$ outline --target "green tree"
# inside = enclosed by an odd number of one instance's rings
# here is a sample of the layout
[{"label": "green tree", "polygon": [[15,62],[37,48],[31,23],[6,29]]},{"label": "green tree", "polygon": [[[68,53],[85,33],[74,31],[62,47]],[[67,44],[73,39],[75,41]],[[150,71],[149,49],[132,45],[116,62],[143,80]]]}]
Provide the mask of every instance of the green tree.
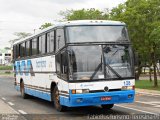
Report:
[{"label": "green tree", "polygon": [[[143,64],[149,64],[149,66],[153,65],[154,69],[154,87],[157,87],[158,85],[157,81],[156,66],[159,52],[160,53],[159,49],[158,51],[157,49],[160,43],[158,39],[159,37],[158,32],[156,32],[155,29],[158,31],[157,26],[159,26],[160,16],[159,17],[160,11],[160,1],[158,0],[128,0],[123,4],[121,4],[117,7],[113,9],[112,10],[110,14],[110,19],[123,21],[127,23],[130,35],[135,51],[137,51],[140,57],[141,62],[140,63],[138,69],[140,75],[141,68],[145,65]],[[156,36],[156,40],[155,38]]]},{"label": "green tree", "polygon": [[11,50],[11,48],[10,47],[6,47],[3,49],[7,50]]},{"label": "green tree", "polygon": [[84,20],[91,19],[89,20],[94,19],[99,20],[108,19],[109,17],[109,12],[107,8],[105,11],[101,11],[97,9],[91,8],[92,9],[88,9],[74,10],[68,10],[61,12],[60,11],[60,15],[64,16],[64,19],[67,20]]},{"label": "green tree", "polygon": [[19,40],[27,37],[33,35],[31,33],[21,32],[15,32],[14,35],[18,38],[10,40],[9,42],[11,45],[11,49],[13,44],[13,43]]},{"label": "green tree", "polygon": [[44,29],[48,27],[53,26],[53,24],[51,23],[44,23],[46,24],[41,25],[39,29],[43,30]]},{"label": "green tree", "polygon": [[31,33],[21,32],[15,32],[14,35],[17,36],[17,39],[23,39],[23,38],[33,35]]}]

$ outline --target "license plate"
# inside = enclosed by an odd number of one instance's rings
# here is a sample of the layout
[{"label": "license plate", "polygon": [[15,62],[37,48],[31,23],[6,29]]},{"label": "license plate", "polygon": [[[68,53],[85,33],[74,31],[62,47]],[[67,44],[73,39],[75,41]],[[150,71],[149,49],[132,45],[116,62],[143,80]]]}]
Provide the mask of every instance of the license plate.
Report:
[{"label": "license plate", "polygon": [[112,97],[101,97],[101,101],[107,101],[112,99]]}]

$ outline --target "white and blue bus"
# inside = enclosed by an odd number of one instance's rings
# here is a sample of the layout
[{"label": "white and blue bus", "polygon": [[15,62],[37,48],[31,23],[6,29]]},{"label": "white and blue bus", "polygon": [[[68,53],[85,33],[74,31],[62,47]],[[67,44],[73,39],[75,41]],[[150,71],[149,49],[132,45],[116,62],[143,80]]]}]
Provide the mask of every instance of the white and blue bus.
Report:
[{"label": "white and blue bus", "polygon": [[125,23],[117,21],[95,20],[80,20],[78,21],[72,21],[64,22],[57,24],[42,31],[36,34],[19,41],[15,42],[13,46],[14,63],[15,75],[15,85],[16,89],[20,91],[23,98],[25,98],[29,95],[44,99],[49,101],[53,101],[55,108],[59,111],[64,111],[68,107],[90,106],[99,105],[105,109],[111,109],[115,104],[124,103],[132,103],[134,100],[135,92],[134,88],[135,84],[134,72],[133,57],[131,46],[131,43],[129,39]]}]

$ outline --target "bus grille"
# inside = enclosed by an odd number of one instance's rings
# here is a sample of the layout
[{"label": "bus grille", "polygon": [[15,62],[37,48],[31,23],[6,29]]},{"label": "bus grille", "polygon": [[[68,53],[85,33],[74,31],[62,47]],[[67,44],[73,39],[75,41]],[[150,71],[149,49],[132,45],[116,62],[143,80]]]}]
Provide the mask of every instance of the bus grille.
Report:
[{"label": "bus grille", "polygon": [[[107,91],[101,90],[91,90],[90,93],[102,92],[106,92]],[[109,89],[108,93],[109,92],[120,91],[121,91],[121,89]]]}]

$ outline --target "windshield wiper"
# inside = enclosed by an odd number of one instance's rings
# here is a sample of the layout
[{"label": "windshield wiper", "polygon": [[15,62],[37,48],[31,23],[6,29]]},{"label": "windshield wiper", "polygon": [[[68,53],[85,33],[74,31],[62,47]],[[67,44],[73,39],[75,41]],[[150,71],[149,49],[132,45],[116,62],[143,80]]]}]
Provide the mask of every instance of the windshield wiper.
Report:
[{"label": "windshield wiper", "polygon": [[123,78],[110,66],[108,65],[110,64],[106,64],[107,67],[119,78]]},{"label": "windshield wiper", "polygon": [[118,52],[118,48],[112,55],[113,56]]},{"label": "windshield wiper", "polygon": [[[102,63],[100,63],[97,67],[94,72],[90,78],[90,80],[94,78],[98,71],[102,65]],[[106,65],[117,77],[121,79],[122,77],[111,67],[107,64]]]},{"label": "windshield wiper", "polygon": [[98,71],[102,65],[102,61],[97,67],[94,72],[90,78],[90,80],[94,78]]}]

